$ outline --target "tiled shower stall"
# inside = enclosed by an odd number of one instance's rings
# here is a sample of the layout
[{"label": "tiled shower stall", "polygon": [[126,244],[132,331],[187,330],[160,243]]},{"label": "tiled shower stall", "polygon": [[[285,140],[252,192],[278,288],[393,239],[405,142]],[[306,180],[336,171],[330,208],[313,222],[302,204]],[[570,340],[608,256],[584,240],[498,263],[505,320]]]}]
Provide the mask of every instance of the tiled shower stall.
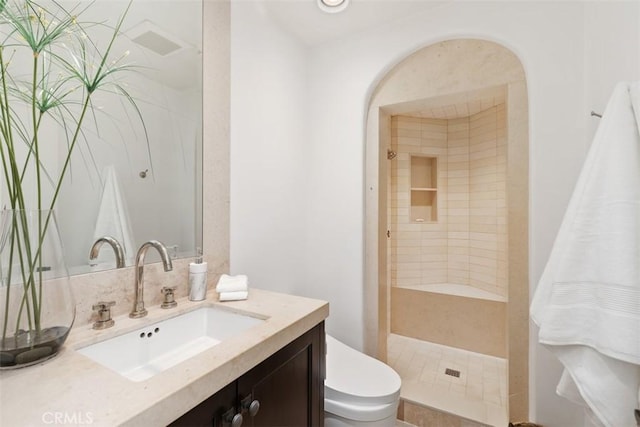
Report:
[{"label": "tiled shower stall", "polygon": [[405,286],[449,283],[469,286],[487,291],[503,297],[507,294],[507,267],[506,156],[506,124],[505,107],[503,103],[470,116],[456,119],[439,119],[398,116],[392,118],[392,148],[398,155],[391,163],[391,276],[392,286]]},{"label": "tiled shower stall", "polygon": [[[471,403],[483,402],[500,412],[506,407],[506,303],[508,279],[506,179],[507,175],[507,126],[505,100],[497,98],[448,106],[412,114],[391,116],[391,135],[388,214],[389,222],[388,245],[388,276],[391,285],[389,363],[403,375],[403,388],[432,395],[434,386],[459,394]],[[465,367],[460,378],[449,381],[436,369],[432,375],[427,364],[419,364],[421,342],[464,352],[493,360],[504,372],[491,378],[475,378]],[[400,352],[395,347],[406,338],[417,340]],[[412,347],[413,366],[406,360],[407,348]],[[443,365],[460,366],[459,359],[437,363]],[[426,380],[423,389],[415,386]],[[466,414],[470,420],[474,414]]]}]

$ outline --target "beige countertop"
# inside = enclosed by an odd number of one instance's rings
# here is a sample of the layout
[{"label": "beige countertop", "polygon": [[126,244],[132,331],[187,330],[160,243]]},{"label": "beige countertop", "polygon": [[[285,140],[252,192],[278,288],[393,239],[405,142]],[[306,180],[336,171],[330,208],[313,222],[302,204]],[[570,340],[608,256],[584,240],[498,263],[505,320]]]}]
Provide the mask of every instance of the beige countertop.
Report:
[{"label": "beige countertop", "polygon": [[[215,292],[210,292],[207,300],[195,303],[184,299],[178,300],[178,308],[164,311],[158,307],[147,307],[149,315],[141,319],[130,319],[127,315],[116,317],[114,327],[100,331],[93,330],[90,325],[75,326],[59,355],[39,365],[0,372],[0,425],[8,427],[49,425],[136,426],[158,426],[165,425],[191,409],[206,398],[234,380],[302,334],[324,320],[330,314],[327,302],[255,289],[251,289],[248,300],[219,303]],[[78,353],[77,349],[203,306],[218,306],[231,311],[255,316],[266,320],[242,333],[219,344],[144,381],[134,382]]]}]

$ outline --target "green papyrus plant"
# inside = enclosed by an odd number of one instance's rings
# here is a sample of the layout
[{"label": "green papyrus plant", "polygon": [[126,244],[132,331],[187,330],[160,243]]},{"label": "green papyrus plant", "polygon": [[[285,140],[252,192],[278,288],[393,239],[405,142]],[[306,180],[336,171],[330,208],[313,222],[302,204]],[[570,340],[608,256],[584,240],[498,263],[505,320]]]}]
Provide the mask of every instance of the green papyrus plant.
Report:
[{"label": "green papyrus plant", "polygon": [[[55,0],[49,0],[40,4],[30,0],[0,0],[0,157],[4,186],[0,192],[1,210],[14,210],[6,236],[0,236],[0,247],[3,243],[9,258],[2,273],[4,290],[2,340],[18,335],[20,318],[28,318],[28,331],[40,332],[43,307],[47,302],[43,298],[43,266],[42,242],[50,224],[51,216],[70,165],[72,155],[79,144],[88,144],[86,125],[97,125],[97,116],[101,114],[92,101],[99,90],[124,99],[123,105],[135,112],[146,134],[140,111],[119,75],[133,70],[132,66],[124,63],[127,53],[113,53],[114,45],[131,2],[110,32],[110,38],[103,46],[89,34],[94,30],[104,31],[105,24],[82,22],[82,15],[92,4],[80,3],[68,10]],[[56,149],[60,159],[55,168],[48,166],[42,154],[51,148],[52,140],[61,146]],[[12,277],[19,277],[23,292],[18,305],[10,299]],[[14,213],[28,210],[40,212],[35,226],[28,227],[25,215]],[[18,319],[11,325],[10,319]]]}]

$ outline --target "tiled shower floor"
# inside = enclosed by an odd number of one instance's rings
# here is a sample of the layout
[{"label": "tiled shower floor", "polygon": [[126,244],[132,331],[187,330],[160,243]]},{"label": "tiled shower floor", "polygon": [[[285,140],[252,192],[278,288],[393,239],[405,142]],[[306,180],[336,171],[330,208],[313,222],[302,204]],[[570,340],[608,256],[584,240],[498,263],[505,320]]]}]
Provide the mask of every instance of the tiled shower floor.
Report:
[{"label": "tiled shower floor", "polygon": [[[394,334],[388,336],[388,364],[398,372],[402,379],[401,399],[481,423],[501,427],[508,424],[507,409],[507,360],[423,341]],[[444,374],[447,368],[460,371],[459,378]]]}]

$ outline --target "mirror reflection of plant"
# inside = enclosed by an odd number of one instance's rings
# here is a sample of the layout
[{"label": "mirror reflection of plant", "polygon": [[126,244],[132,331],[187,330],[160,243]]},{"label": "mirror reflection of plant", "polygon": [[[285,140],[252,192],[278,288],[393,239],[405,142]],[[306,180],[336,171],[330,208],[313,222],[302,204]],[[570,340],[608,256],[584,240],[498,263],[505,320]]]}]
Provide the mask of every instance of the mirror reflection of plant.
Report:
[{"label": "mirror reflection of plant", "polygon": [[[56,179],[49,178],[55,189],[49,208],[55,205],[60,185],[68,167],[71,156],[83,130],[82,125],[88,113],[95,115],[96,111],[92,104],[92,95],[99,90],[117,94],[126,99],[141,119],[141,114],[133,98],[124,86],[116,78],[121,72],[135,70],[131,65],[121,63],[127,55],[126,51],[114,60],[110,60],[110,54],[126,13],[119,20],[104,52],[100,52],[98,47],[85,31],[85,27],[100,25],[95,23],[80,23],[77,18],[82,14],[74,15],[58,6],[55,12],[45,9],[30,0],[14,8],[9,4],[1,14],[2,22],[10,27],[9,38],[0,48],[0,65],[4,86],[4,96],[0,97],[0,103],[4,118],[7,110],[9,123],[2,122],[2,137],[8,141],[8,150],[13,151],[13,132],[17,132],[20,140],[28,146],[28,155],[22,165],[21,179],[17,181],[13,178],[8,184],[23,182],[25,172],[31,161],[30,156],[36,157],[33,165],[37,174],[41,173],[43,168],[39,155],[40,124],[45,115],[49,115],[61,125],[67,139],[67,151],[62,169]],[[29,48],[33,56],[33,70],[30,82],[22,82],[14,78],[9,71],[10,61],[5,62],[4,52],[8,47]],[[20,114],[7,108],[10,104],[10,95],[31,107],[31,121],[23,121]],[[19,185],[10,192],[16,200],[12,207],[26,208],[19,203],[26,201],[20,193],[23,188]],[[38,192],[38,208],[43,209],[42,193]],[[17,160],[14,152],[9,160]],[[37,177],[36,182],[41,183],[41,179]]]},{"label": "mirror reflection of plant", "polygon": [[[133,70],[132,66],[123,63],[126,52],[112,61],[112,50],[125,17],[131,5],[131,0],[115,26],[107,45],[102,52],[97,44],[86,32],[93,27],[102,27],[100,23],[81,23],[78,18],[91,4],[75,13],[75,9],[67,10],[53,0],[45,7],[32,0],[11,2],[0,0],[0,29],[3,38],[0,42],[0,155],[10,208],[14,210],[34,209],[50,212],[38,220],[38,230],[29,230],[25,227],[14,227],[15,232],[11,237],[11,254],[15,246],[21,258],[23,249],[27,259],[20,259],[25,296],[21,302],[20,313],[25,309],[29,314],[29,327],[39,330],[42,305],[42,262],[41,245],[76,145],[82,139],[87,115],[92,115],[95,123],[95,108],[92,102],[93,95],[99,90],[114,94],[126,100],[140,120],[146,137],[147,133],[140,111],[133,98],[118,78],[120,74]],[[55,172],[45,169],[41,156],[43,140],[51,138],[51,134],[44,134],[42,123],[45,117],[51,117],[60,129],[66,143],[61,170]],[[20,69],[18,52],[28,51],[31,73],[25,82],[12,73]],[[31,174],[35,177],[36,197],[35,206],[29,205],[25,192],[29,181],[26,177]],[[48,201],[43,200],[45,183],[52,187],[53,193]],[[37,237],[37,248],[30,247],[30,233]],[[5,338],[9,299],[8,295],[5,299]],[[9,261],[9,281],[13,264]],[[13,49],[7,58],[8,49]],[[19,237],[18,230],[24,235]]]}]

